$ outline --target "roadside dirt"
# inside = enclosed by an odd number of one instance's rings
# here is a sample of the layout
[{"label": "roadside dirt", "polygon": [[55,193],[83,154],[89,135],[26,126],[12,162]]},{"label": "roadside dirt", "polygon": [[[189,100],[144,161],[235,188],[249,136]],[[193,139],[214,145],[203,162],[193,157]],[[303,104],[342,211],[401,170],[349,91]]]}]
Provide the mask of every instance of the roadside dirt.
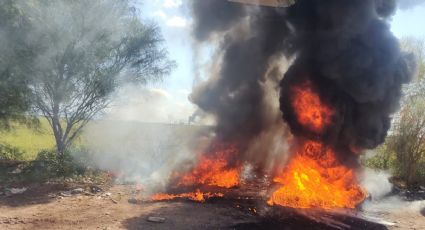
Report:
[{"label": "roadside dirt", "polygon": [[[235,229],[235,226],[248,226],[243,229],[265,229],[258,225],[249,224],[260,220],[255,211],[229,203],[219,202],[198,203],[185,201],[145,203],[132,204],[127,201],[131,198],[133,186],[119,185],[112,186],[108,191],[107,196],[98,194],[93,196],[84,194],[67,197],[53,196],[65,188],[59,186],[45,185],[30,189],[23,194],[6,197],[0,197],[0,229],[131,229]],[[424,214],[403,212],[399,213],[381,213],[380,218],[397,224],[393,226],[387,229],[425,229],[425,219]],[[148,222],[148,217],[164,217],[166,222],[160,223]],[[305,229],[291,227],[290,229]],[[289,229],[285,227],[281,229]]]},{"label": "roadside dirt", "polygon": [[[251,216],[245,212],[223,205],[189,202],[170,202],[142,203],[132,204],[127,201],[131,198],[131,186],[114,186],[108,191],[112,195],[102,197],[97,195],[93,196],[81,195],[59,198],[50,198],[46,195],[42,195],[40,189],[36,191],[30,191],[24,194],[0,198],[0,229],[215,229],[228,227],[233,224],[241,223],[248,221]],[[147,218],[152,216],[166,218],[165,223],[156,223],[148,222]]]}]

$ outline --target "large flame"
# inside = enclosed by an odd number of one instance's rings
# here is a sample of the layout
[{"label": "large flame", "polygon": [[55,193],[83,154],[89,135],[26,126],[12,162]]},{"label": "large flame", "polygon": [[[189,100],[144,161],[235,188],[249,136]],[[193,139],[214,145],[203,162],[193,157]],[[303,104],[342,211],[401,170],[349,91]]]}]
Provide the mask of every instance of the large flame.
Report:
[{"label": "large flame", "polygon": [[326,209],[339,208],[354,208],[365,199],[366,194],[362,188],[358,185],[353,170],[343,165],[335,158],[335,154],[333,150],[318,142],[307,141],[299,150],[286,169],[284,173],[274,178],[274,182],[282,185],[279,189],[274,192],[268,203],[271,205],[279,205],[297,208],[322,208]]},{"label": "large flame", "polygon": [[233,146],[228,146],[224,149],[223,146],[213,153],[201,155],[197,166],[188,173],[181,177],[178,185],[183,185],[187,186],[192,185],[208,185],[226,188],[230,188],[239,185],[240,176],[240,172],[239,168],[229,167],[229,162],[236,154],[237,149]]},{"label": "large flame", "polygon": [[[333,149],[325,144],[317,141],[305,141],[298,150],[283,173],[274,178],[274,182],[282,186],[274,192],[268,202],[271,205],[279,205],[297,208],[323,208],[327,209],[338,208],[354,208],[365,199],[366,195],[364,191],[358,184],[354,171],[337,160]],[[303,84],[292,87],[293,98],[291,104],[293,108],[298,122],[305,128],[318,135],[322,134],[327,127],[332,124],[332,117],[335,112],[332,107],[324,103],[319,96],[313,89],[311,81],[308,81]]]},{"label": "large flame", "polygon": [[326,127],[332,123],[332,117],[334,113],[333,109],[329,106],[323,103],[320,98],[313,90],[310,81],[308,81],[300,86],[296,86],[292,88],[293,99],[291,102],[293,108],[298,121],[301,125],[305,127],[314,133],[321,134]]},{"label": "large flame", "polygon": [[[172,177],[176,177],[177,181],[176,185],[179,187],[201,187],[204,185],[213,186],[221,188],[230,188],[238,186],[240,182],[240,167],[234,166],[239,164],[229,164],[235,160],[234,158],[237,156],[237,148],[233,145],[218,144],[216,142],[213,146],[213,151],[200,155],[197,165],[191,170],[183,175],[177,173]],[[219,193],[201,192],[199,188],[195,192],[181,193],[177,194],[157,193],[150,197],[151,200],[156,201],[171,200],[179,198],[184,198],[200,202],[213,197],[223,197],[225,194]]]}]

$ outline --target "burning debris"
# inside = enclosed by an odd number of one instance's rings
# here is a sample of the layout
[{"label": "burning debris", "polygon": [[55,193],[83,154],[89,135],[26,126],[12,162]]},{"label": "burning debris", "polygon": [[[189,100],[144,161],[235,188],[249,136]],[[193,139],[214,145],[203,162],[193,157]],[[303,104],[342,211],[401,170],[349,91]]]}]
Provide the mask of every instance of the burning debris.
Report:
[{"label": "burning debris", "polygon": [[[252,173],[261,178],[271,175],[276,189],[265,198],[266,204],[298,208],[310,208],[329,209],[342,208],[353,209],[363,202],[368,193],[360,186],[356,176],[359,169],[358,158],[363,150],[374,148],[383,142],[390,127],[392,114],[398,110],[402,84],[409,82],[414,70],[413,60],[410,56],[401,52],[397,39],[391,33],[386,20],[395,10],[395,1],[366,0],[362,1],[318,0],[299,0],[287,8],[277,8],[241,5],[223,0],[192,1],[192,8],[195,20],[194,36],[197,41],[217,44],[216,59],[211,66],[209,79],[195,87],[190,98],[202,111],[215,117],[216,121],[215,138],[206,154],[201,155],[195,166],[186,173],[173,173],[171,187],[196,189],[188,192],[167,194],[155,194],[151,200],[167,200],[179,198],[201,201],[213,197],[226,197],[227,191],[240,185],[244,165],[251,165],[254,169]],[[204,191],[205,185],[221,188],[220,192]],[[216,143],[232,143],[227,145],[216,145]]]},{"label": "burning debris", "polygon": [[279,205],[298,208],[323,208],[327,209],[336,208],[354,208],[365,199],[365,193],[357,183],[353,170],[341,165],[335,157],[335,153],[329,148],[318,142],[313,142],[309,141],[304,144],[293,158],[283,174],[274,178],[274,181],[282,186],[274,192],[268,203],[271,205]]}]

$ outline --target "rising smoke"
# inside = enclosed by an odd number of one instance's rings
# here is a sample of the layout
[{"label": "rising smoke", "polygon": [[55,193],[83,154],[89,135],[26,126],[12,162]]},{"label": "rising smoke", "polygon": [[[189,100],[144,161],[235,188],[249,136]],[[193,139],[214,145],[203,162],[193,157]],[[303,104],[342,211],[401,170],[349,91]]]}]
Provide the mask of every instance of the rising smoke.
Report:
[{"label": "rising smoke", "polygon": [[[284,120],[293,134],[311,139],[320,139],[340,150],[342,160],[350,152],[373,148],[382,143],[390,126],[391,116],[398,109],[402,84],[409,81],[414,71],[414,62],[410,56],[401,52],[397,40],[390,31],[387,18],[393,14],[396,7],[395,1],[370,0],[358,1],[324,0],[298,0],[295,5],[288,8],[276,8],[244,6],[223,0],[192,1],[195,24],[194,35],[198,42],[212,42],[218,45],[215,63],[209,72],[212,73],[208,81],[195,87],[190,99],[205,112],[213,114],[217,121],[216,136],[239,143],[242,157],[246,157],[245,153],[252,153],[249,148],[259,137],[278,126],[284,127],[281,118],[281,113],[274,104],[278,97],[268,97],[279,92],[278,82],[280,81],[280,106]],[[336,111],[332,121],[332,126],[325,131],[323,135],[318,136],[301,127],[296,120],[291,103],[291,87],[306,81],[312,82],[315,90],[320,94],[321,99],[332,106]],[[255,153],[266,159],[271,145],[263,145],[260,152]],[[292,62],[288,70],[286,64]]]},{"label": "rising smoke", "polygon": [[[282,21],[284,12],[273,9],[263,9],[245,8],[241,5],[225,1],[206,0],[208,1],[192,1],[192,7],[195,20],[194,37],[199,42],[212,42],[218,44],[214,61],[209,71],[211,75],[209,80],[195,87],[190,97],[191,101],[204,111],[215,116],[217,124],[216,129],[217,138],[233,143],[237,143],[240,150],[244,155],[257,163],[262,160],[255,158],[268,159],[266,155],[278,149],[285,148],[281,140],[287,135],[280,114],[278,103],[278,84],[287,66],[288,61],[282,57],[283,51],[289,52],[290,48],[285,41],[291,32],[290,27]],[[281,139],[277,142],[272,138],[266,138],[277,135]],[[257,154],[260,150],[264,155]]]}]

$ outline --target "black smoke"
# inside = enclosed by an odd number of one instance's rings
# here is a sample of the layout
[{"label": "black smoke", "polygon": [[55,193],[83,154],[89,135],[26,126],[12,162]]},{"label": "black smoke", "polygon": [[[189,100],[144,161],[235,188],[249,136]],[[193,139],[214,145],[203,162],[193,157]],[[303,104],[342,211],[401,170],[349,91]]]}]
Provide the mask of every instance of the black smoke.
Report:
[{"label": "black smoke", "polygon": [[[194,89],[190,99],[204,111],[217,117],[217,136],[227,139],[235,140],[243,146],[258,137],[263,132],[277,125],[282,125],[277,119],[265,98],[269,91],[279,89],[263,87],[266,81],[280,82],[280,107],[284,120],[296,136],[320,139],[345,152],[373,148],[383,142],[391,123],[391,115],[398,110],[402,84],[408,82],[413,72],[412,60],[409,55],[402,53],[397,40],[390,31],[387,18],[394,14],[396,7],[395,1],[387,0],[298,0],[295,5],[287,8],[253,7],[229,2],[225,0],[193,0],[192,7],[195,23],[194,36],[199,43],[209,41],[218,44],[217,64],[211,71],[210,79]],[[291,87],[309,80],[324,102],[328,103],[336,110],[332,124],[320,137],[301,127],[294,117],[290,91]],[[273,69],[277,61],[287,62],[293,60],[292,64],[285,74]]]},{"label": "black smoke", "polygon": [[249,142],[263,131],[268,130],[281,121],[279,114],[271,108],[269,103],[266,99],[267,90],[266,81],[274,81],[274,92],[278,88],[278,84],[283,74],[277,69],[273,69],[273,64],[287,47],[285,40],[290,32],[289,26],[285,24],[283,12],[272,8],[257,10],[246,8],[240,4],[217,0],[192,1],[192,7],[195,19],[194,37],[200,42],[210,41],[218,43],[217,59],[222,60],[210,69],[211,75],[209,80],[195,87],[190,97],[193,103],[199,106],[202,110],[215,116],[217,120],[216,132],[219,138],[238,144],[239,148],[244,149]]},{"label": "black smoke", "polygon": [[372,0],[352,1],[329,0],[325,1],[316,0],[300,0],[290,10],[288,21],[295,29],[298,53],[296,60],[287,72],[281,83],[282,88],[280,101],[283,115],[293,132],[303,136],[312,134],[305,130],[300,129],[296,119],[293,119],[293,110],[290,105],[291,98],[290,87],[300,81],[311,81],[325,103],[329,103],[336,111],[333,121],[333,125],[328,128],[325,134],[317,137],[343,150],[338,152],[349,152],[354,150],[371,149],[384,142],[391,123],[391,116],[399,107],[402,84],[409,81],[413,72],[412,60],[409,55],[402,53],[397,40],[390,31],[389,26],[385,18],[393,13],[388,9],[395,9],[393,1],[376,1]]}]

